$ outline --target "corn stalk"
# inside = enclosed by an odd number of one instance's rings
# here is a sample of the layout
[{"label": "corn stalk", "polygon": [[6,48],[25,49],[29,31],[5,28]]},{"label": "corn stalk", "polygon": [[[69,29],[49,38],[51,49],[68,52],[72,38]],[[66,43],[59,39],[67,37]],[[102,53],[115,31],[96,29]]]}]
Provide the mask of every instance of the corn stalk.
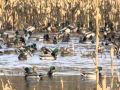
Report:
[{"label": "corn stalk", "polygon": [[64,90],[64,83],[62,78],[61,81],[61,90]]},{"label": "corn stalk", "polygon": [[114,49],[112,45],[111,50],[111,77],[112,75],[111,82],[111,90],[113,88],[114,76],[114,62],[113,64],[114,56]]},{"label": "corn stalk", "polygon": [[99,40],[99,36],[98,38],[99,34],[99,15],[98,17],[99,13],[99,6],[98,8],[99,4],[99,0],[96,0],[96,13],[97,11],[96,20],[96,87],[97,89],[95,90],[99,90],[99,77],[98,64],[99,66],[98,58],[98,54]]},{"label": "corn stalk", "polygon": [[2,85],[2,89],[5,90],[16,90],[14,89],[13,88],[11,85],[10,81],[8,79],[6,84],[5,85],[2,79],[1,81]]}]

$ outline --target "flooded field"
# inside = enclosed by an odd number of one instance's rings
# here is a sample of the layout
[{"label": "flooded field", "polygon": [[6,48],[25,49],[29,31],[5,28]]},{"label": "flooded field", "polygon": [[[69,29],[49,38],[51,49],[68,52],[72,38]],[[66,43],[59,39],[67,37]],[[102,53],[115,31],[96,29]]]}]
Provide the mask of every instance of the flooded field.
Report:
[{"label": "flooded field", "polygon": [[[59,74],[76,75],[80,75],[81,71],[92,72],[90,71],[95,72],[95,58],[94,58],[90,55],[89,54],[93,53],[95,50],[95,44],[88,44],[90,43],[83,44],[77,43],[78,39],[78,37],[75,42],[75,38],[71,44],[71,42],[67,43],[58,43],[57,45],[51,44],[43,44],[43,42],[36,42],[38,49],[38,51],[32,54],[27,60],[23,60],[23,61],[18,60],[18,55],[16,54],[8,54],[0,55],[0,69],[1,75],[6,75],[10,74],[15,75],[15,74],[19,76],[23,75],[24,71],[23,72],[24,67],[31,67],[36,66],[38,70],[38,72],[46,73],[48,70],[50,66],[55,66],[57,70],[56,73]],[[40,60],[40,58],[39,53],[40,53],[39,49],[43,46],[48,47],[52,49],[53,48],[67,47],[71,46],[72,43],[73,45],[74,51],[74,55],[70,56],[65,56],[63,57],[58,54],[57,59],[58,60]],[[105,47],[104,53],[99,53],[98,58],[99,56],[99,66],[103,67],[103,71],[109,75],[110,75],[111,71],[111,64],[110,51],[109,47]],[[114,59],[113,64],[115,65],[114,70],[115,68],[115,73],[119,72],[120,66],[119,68],[120,61],[115,56]],[[31,41],[32,42],[35,40]],[[87,55],[88,53],[88,57]]]},{"label": "flooded field", "polygon": [[[0,90],[5,90],[2,83],[4,83],[6,87],[11,87],[15,88],[9,90],[120,90],[120,0],[20,0],[0,0],[0,81]],[[42,76],[43,76],[43,80],[40,80]],[[35,84],[34,80],[38,81]],[[8,84],[11,86],[7,86],[7,80]],[[54,77],[51,79],[52,75]],[[27,82],[31,80],[32,82]]]},{"label": "flooded field", "polygon": [[[13,87],[17,90],[34,90],[35,87],[35,90],[62,90],[61,87],[61,80],[63,80],[64,86],[64,90],[95,90],[96,84],[95,86],[96,81],[91,80],[81,79],[80,75],[81,75],[83,71],[86,72],[95,72],[95,58],[92,57],[86,54],[89,54],[95,51],[95,44],[89,44],[89,42],[81,44],[82,43],[78,43],[78,38],[74,37],[76,38],[72,38],[71,42],[65,43],[60,42],[57,44],[56,45],[52,44],[46,44],[41,41],[34,41],[32,38],[28,44],[32,43],[36,43],[37,45],[37,52],[33,53],[27,60],[19,61],[18,59],[18,55],[16,54],[5,54],[0,56],[0,74],[5,76],[1,76],[1,78],[5,83],[7,79],[9,79]],[[51,48],[51,49],[65,47],[72,47],[74,50],[74,55],[70,56],[63,56],[65,57],[60,56],[60,52],[59,55],[58,53],[57,60],[40,60],[40,56],[39,55],[40,51],[39,51],[42,46],[43,48],[43,46]],[[111,76],[111,64],[110,51],[110,47],[105,47],[104,52],[105,53],[99,53],[98,58],[99,56],[99,66],[103,67],[103,71],[102,69],[103,74],[106,74],[107,78],[109,76]],[[42,73],[45,77],[42,82],[41,80],[39,83],[27,83],[24,79],[24,68],[27,67],[33,67],[34,65],[37,69],[37,73]],[[48,71],[51,65],[56,67],[56,72],[54,73],[55,77],[51,80],[50,79],[46,77]],[[120,62],[115,56],[113,64],[115,65],[114,70],[114,74],[115,76],[119,76],[119,72],[120,68],[119,66]],[[107,79],[107,86],[110,86],[110,80],[112,79]],[[114,84],[114,88],[116,88],[112,90],[119,90],[118,88],[116,89],[117,86],[115,82]],[[5,75],[10,76],[6,78]],[[0,90],[2,88],[0,84]]]}]

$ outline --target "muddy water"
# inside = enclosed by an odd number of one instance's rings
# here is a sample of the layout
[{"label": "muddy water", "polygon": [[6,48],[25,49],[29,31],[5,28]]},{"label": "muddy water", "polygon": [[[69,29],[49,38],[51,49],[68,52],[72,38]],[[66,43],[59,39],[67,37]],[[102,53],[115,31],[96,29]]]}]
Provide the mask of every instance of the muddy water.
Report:
[{"label": "muddy water", "polygon": [[[43,80],[38,83],[29,83],[24,80],[24,77],[5,77],[1,76],[1,78],[4,82],[5,83],[7,82],[5,81],[9,78],[10,81],[12,86],[13,87],[17,90],[34,90],[35,87],[35,90],[62,90],[61,87],[61,82],[60,82],[62,78],[64,85],[64,90],[94,90],[95,84],[95,82],[94,81],[90,81],[82,80],[81,77],[77,76],[55,76],[52,80],[47,77],[44,77]],[[0,90],[2,90],[1,83],[0,84]]]},{"label": "muddy water", "polygon": [[[11,86],[16,90],[95,90],[96,82],[93,80],[83,79],[82,77],[78,76],[54,76],[52,80],[47,77],[44,77],[43,80],[39,81],[41,82],[35,83],[35,82],[33,83],[32,81],[32,83],[25,81],[24,77],[19,76],[18,78],[18,76],[12,77],[8,76],[10,77],[4,76],[0,76],[0,79],[3,80],[4,83],[6,83],[9,78],[10,83],[11,81]],[[115,84],[116,84],[116,81],[114,80],[115,81],[113,87],[115,88],[110,90],[120,90],[119,86],[118,89]],[[110,80],[111,79],[107,78],[107,86],[110,86]],[[61,86],[61,80],[63,80],[63,89],[61,88],[62,84]],[[0,81],[0,90],[2,90],[2,85]]]}]

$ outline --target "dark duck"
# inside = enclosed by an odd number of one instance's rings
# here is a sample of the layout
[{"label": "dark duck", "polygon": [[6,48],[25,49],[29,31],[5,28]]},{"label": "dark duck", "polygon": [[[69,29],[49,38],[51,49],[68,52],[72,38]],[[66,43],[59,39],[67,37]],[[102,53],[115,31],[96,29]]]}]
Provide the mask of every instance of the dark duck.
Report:
[{"label": "dark duck", "polygon": [[53,66],[52,65],[47,73],[48,76],[51,80],[53,78],[53,74],[55,71],[55,67]]}]

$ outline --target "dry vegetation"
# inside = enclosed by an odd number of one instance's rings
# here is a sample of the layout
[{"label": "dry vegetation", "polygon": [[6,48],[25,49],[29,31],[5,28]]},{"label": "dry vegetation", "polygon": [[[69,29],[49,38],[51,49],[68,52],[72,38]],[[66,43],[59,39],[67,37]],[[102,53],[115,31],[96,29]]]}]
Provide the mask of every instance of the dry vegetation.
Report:
[{"label": "dry vegetation", "polygon": [[[71,23],[75,22],[79,22],[86,25],[86,26],[90,26],[88,24],[89,21],[93,21],[95,25],[96,7],[96,0],[0,0],[0,23],[2,27],[2,28],[6,28],[19,29],[24,27],[28,25],[33,25],[37,28],[40,29],[41,27],[42,26],[49,22],[52,22],[53,24],[57,24],[61,22],[69,21]],[[99,10],[100,24],[103,24],[106,18],[108,17],[112,20],[114,24],[118,24],[120,17],[119,19],[120,9],[120,1],[118,0],[99,0]]]},{"label": "dry vegetation", "polygon": [[6,85],[1,79],[2,86],[2,90],[15,90],[12,86],[9,80],[8,79]]}]

